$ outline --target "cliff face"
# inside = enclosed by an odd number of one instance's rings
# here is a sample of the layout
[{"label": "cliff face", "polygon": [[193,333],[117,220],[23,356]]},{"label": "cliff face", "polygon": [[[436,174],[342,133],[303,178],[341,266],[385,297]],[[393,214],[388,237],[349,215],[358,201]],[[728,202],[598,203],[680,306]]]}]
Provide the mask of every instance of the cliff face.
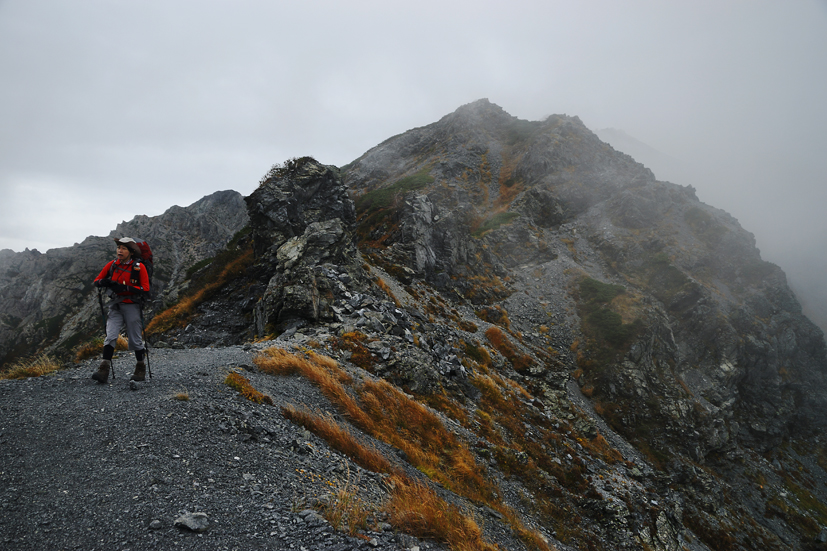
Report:
[{"label": "cliff face", "polygon": [[26,357],[49,351],[66,351],[102,331],[97,294],[91,283],[104,265],[114,258],[113,236],[125,236],[147,240],[153,249],[156,268],[154,278],[156,305],[152,308],[161,308],[170,297],[164,292],[183,282],[189,267],[221,250],[233,235],[247,224],[248,217],[241,195],[231,190],[212,194],[185,208],[173,207],[158,217],[137,216],[131,221],[120,224],[108,237],[89,237],[80,244],[70,247],[53,249],[44,254],[36,251],[17,253],[5,250],[0,253],[0,365],[20,357]]}]

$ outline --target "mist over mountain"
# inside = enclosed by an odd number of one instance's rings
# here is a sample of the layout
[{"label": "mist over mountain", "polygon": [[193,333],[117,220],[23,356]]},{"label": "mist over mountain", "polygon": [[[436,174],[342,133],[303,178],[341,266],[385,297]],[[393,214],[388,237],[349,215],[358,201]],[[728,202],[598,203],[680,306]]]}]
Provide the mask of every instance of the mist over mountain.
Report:
[{"label": "mist over mountain", "polygon": [[[308,378],[326,393],[331,405],[313,413],[297,403],[281,413],[324,437],[311,413],[348,424],[350,431],[398,450],[385,458],[427,474],[431,486],[482,524],[483,540],[507,549],[613,549],[670,550],[825,549],[827,517],[827,349],[823,333],[803,313],[782,269],[762,258],[753,236],[729,213],[700,201],[693,186],[662,180],[649,164],[603,141],[576,116],[554,115],[540,121],[521,120],[485,99],[465,105],[432,123],[389,138],[341,168],[305,156],[274,165],[249,197],[223,191],[185,209],[176,208],[158,218],[139,217],[119,230],[156,241],[163,286],[145,331],[157,348],[276,347],[269,355],[291,365],[256,372]],[[0,341],[7,358],[38,347],[64,353],[93,334],[96,302],[90,283],[105,254],[106,238],[92,238],[58,256],[89,259],[72,269],[72,280],[53,278],[55,259],[45,262],[31,252],[0,255],[0,294],[5,314]],[[427,539],[434,534],[396,519],[394,528]],[[395,417],[392,431],[376,425],[404,409],[411,414]],[[400,486],[376,486],[392,499]],[[280,414],[262,405],[261,416]]]},{"label": "mist over mountain", "polygon": [[[824,284],[824,275],[827,271],[827,239],[824,235],[803,231],[795,232],[795,244],[768,238],[768,231],[760,225],[754,228],[746,228],[759,234],[759,244],[764,259],[777,263],[785,270],[791,287],[799,299],[806,315],[827,335],[827,288]],[[628,154],[652,170],[659,179],[685,185],[692,185],[700,189],[708,188],[701,174],[685,163],[662,152],[638,140],[619,129],[606,128],[595,130],[595,134],[618,150]],[[782,226],[776,219],[782,215],[777,212],[765,214],[773,218],[775,227]],[[718,207],[727,208],[719,203]]]}]

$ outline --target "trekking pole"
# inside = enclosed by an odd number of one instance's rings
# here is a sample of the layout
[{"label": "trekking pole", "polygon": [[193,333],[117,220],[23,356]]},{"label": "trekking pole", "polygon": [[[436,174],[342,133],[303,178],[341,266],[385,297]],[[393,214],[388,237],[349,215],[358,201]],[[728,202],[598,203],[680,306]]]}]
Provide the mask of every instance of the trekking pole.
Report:
[{"label": "trekking pole", "polygon": [[[102,290],[99,286],[98,290],[98,294],[99,302],[104,330],[104,343],[106,338],[106,320],[107,322],[102,296]],[[110,363],[112,374],[113,381],[115,379],[114,360],[114,354],[112,360],[110,360]]]},{"label": "trekking pole", "polygon": [[142,301],[140,304],[140,316],[142,333],[145,353],[146,359],[146,365],[148,374],[150,379],[152,378],[151,368],[150,363],[149,344],[146,338],[144,323],[143,307],[144,305]]}]

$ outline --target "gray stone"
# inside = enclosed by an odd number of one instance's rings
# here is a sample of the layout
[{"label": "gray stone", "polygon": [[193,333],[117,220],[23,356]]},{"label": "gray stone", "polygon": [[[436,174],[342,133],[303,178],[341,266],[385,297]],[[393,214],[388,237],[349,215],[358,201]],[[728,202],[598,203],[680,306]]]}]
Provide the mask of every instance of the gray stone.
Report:
[{"label": "gray stone", "polygon": [[209,521],[207,513],[199,512],[191,513],[187,512],[175,519],[174,525],[179,528],[185,528],[194,532],[205,532],[209,527]]}]

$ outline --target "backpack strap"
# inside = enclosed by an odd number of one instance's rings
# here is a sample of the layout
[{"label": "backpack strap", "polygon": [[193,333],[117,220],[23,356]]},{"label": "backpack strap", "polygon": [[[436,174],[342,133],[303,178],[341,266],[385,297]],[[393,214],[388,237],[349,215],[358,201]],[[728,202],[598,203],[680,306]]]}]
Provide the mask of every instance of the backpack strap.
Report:
[{"label": "backpack strap", "polygon": [[[146,265],[140,257],[133,259],[131,270],[131,281],[137,281],[140,286],[141,276],[140,272],[142,268],[146,271]],[[142,305],[148,298],[150,291],[137,291],[134,293],[137,298],[133,298],[133,301],[140,303]],[[149,278],[149,273],[146,274]]]}]

